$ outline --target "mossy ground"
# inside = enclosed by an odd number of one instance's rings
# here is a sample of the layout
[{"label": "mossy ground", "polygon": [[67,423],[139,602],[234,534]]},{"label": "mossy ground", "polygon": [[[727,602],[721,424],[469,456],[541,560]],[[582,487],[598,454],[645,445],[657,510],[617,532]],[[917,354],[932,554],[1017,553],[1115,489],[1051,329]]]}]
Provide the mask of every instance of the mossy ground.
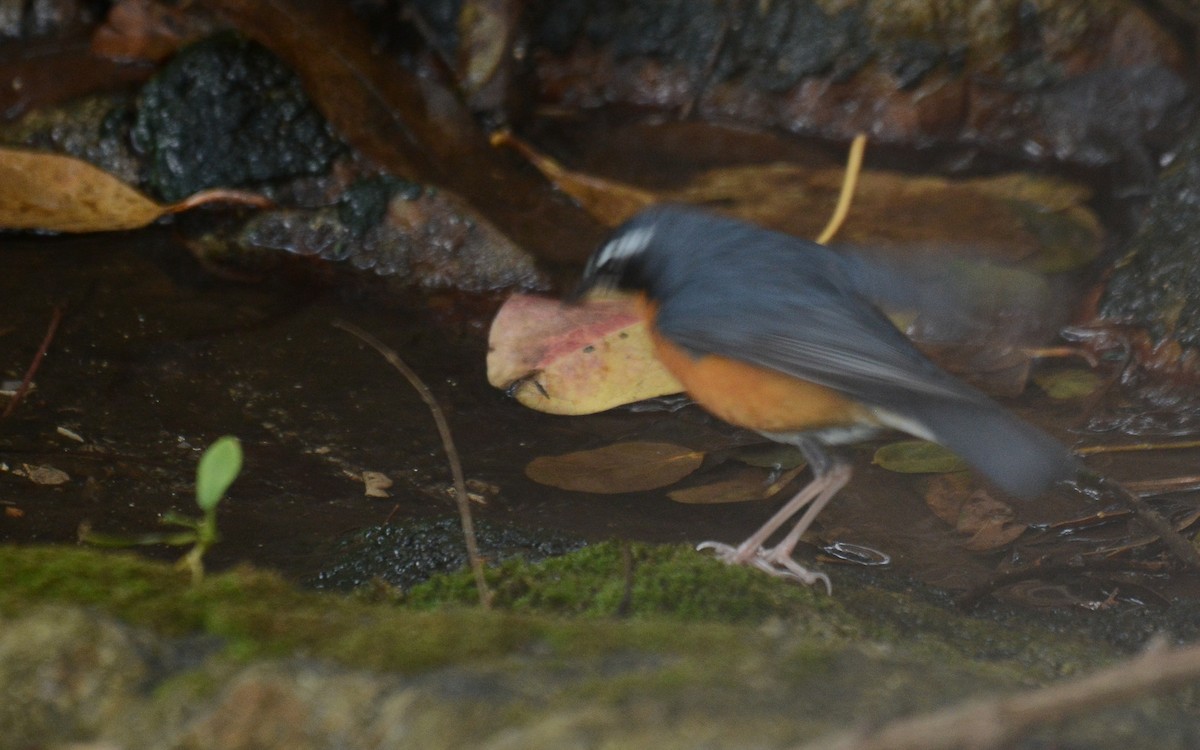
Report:
[{"label": "mossy ground", "polygon": [[[229,684],[295,678],[295,696],[316,689],[324,705],[344,688],[347,716],[375,710],[360,695],[400,695],[426,723],[431,746],[474,746],[501,727],[538,734],[540,748],[570,744],[555,728],[631,738],[624,746],[742,746],[788,747],[871,717],[878,721],[928,711],[974,696],[1042,684],[1110,662],[1130,650],[1077,619],[1053,620],[1016,611],[961,612],[942,594],[871,572],[836,569],[834,597],[719,563],[686,547],[605,543],[535,564],[510,561],[487,572],[496,597],[491,611],[480,608],[469,572],[440,576],[405,593],[379,584],[348,595],[304,591],[272,573],[241,567],[192,584],[187,573],[130,555],[67,547],[0,547],[0,619],[27,632],[98,611],[162,636],[159,647],[176,662],[147,703],[136,689],[129,694],[150,724],[201,702],[222,706]],[[1101,746],[1119,748],[1131,732],[1166,734],[1193,714],[1185,701],[1134,706],[1085,727],[1089,739],[1115,722],[1124,728]],[[85,639],[107,626],[81,624],[72,631]],[[406,721],[392,716],[380,726]]]},{"label": "mossy ground", "polygon": [[192,586],[185,573],[133,556],[66,547],[0,547],[0,613],[13,616],[35,603],[70,603],[95,607],[130,622],[169,635],[201,633],[220,637],[244,656],[302,653],[375,669],[408,671],[545,649],[562,656],[634,651],[680,655],[697,652],[731,664],[769,646],[774,634],[785,633],[792,644],[803,645],[808,658],[852,644],[879,643],[924,658],[1011,668],[1026,678],[1044,679],[1114,657],[1114,649],[1083,634],[1014,626],[1017,621],[962,613],[937,598],[846,583],[832,596],[775,580],[749,569],[728,567],[684,547],[605,543],[536,564],[514,560],[487,571],[495,596],[491,612],[479,608],[473,580],[466,572],[436,577],[404,593],[378,586],[347,596],[302,591],[274,574],[244,567],[212,576]]}]

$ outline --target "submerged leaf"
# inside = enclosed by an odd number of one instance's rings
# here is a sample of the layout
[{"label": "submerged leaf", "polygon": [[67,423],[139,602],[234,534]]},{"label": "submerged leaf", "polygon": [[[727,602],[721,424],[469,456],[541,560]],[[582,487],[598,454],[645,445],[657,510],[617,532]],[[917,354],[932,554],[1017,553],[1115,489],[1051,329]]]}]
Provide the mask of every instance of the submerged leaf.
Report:
[{"label": "submerged leaf", "polygon": [[[1081,185],[1049,177],[1019,173],[964,179],[954,179],[869,169],[859,174],[849,220],[839,232],[838,242],[855,245],[903,247],[920,246],[963,247],[992,260],[1021,264],[1043,273],[1078,268],[1096,257],[1102,248],[1103,230],[1094,213],[1086,206],[1090,191]],[[513,146],[558,187],[576,199],[591,214],[606,225],[616,225],[652,203],[673,202],[715,208],[734,216],[801,237],[817,238],[834,209],[845,178],[844,168],[818,168],[787,162],[722,167],[699,173],[681,189],[657,191],[569,169],[508,133],[492,140]]]},{"label": "submerged leaf", "polygon": [[926,504],[935,515],[958,531],[971,537],[963,544],[964,548],[973,551],[988,551],[1007,545],[1026,531],[1027,525],[1014,520],[1015,514],[1011,506],[995,498],[985,490],[978,489],[972,490],[971,482],[963,474],[937,477],[929,483],[925,495]]},{"label": "submerged leaf", "polygon": [[1092,394],[1104,383],[1103,379],[1097,374],[1089,370],[1075,369],[1039,374],[1033,377],[1034,382],[1052,398],[1061,400],[1065,400],[1084,397]]},{"label": "submerged leaf", "polygon": [[776,494],[798,476],[803,467],[794,467],[772,482],[771,480],[773,472],[758,468],[743,467],[728,478],[710,482],[706,484],[676,489],[667,493],[671,500],[685,504],[723,504],[768,499]]},{"label": "submerged leaf", "polygon": [[899,473],[946,473],[962,471],[968,468],[964,461],[948,449],[931,442],[920,440],[905,440],[891,443],[878,449],[873,458],[873,463],[887,470]]},{"label": "submerged leaf", "polygon": [[537,457],[526,466],[525,473],[532,481],[566,490],[602,494],[617,494],[650,490],[670,485],[696,470],[702,463],[705,454],[678,445],[656,442],[627,442],[555,456]]},{"label": "submerged leaf", "polygon": [[118,231],[144,227],[162,217],[211,201],[226,200],[262,206],[270,203],[260,196],[233,191],[207,191],[171,205],[159,204],[113,176],[82,160],[50,153],[0,147],[0,228],[74,232]]}]

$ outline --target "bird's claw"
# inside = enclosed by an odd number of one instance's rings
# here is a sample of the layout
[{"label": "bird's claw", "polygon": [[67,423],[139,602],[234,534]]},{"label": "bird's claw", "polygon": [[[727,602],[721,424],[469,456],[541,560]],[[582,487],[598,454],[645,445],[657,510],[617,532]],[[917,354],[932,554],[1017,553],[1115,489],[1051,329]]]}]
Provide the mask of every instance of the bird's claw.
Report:
[{"label": "bird's claw", "polygon": [[696,546],[697,551],[712,550],[716,558],[728,564],[752,566],[772,576],[793,580],[809,587],[819,581],[824,584],[828,594],[833,593],[830,579],[823,573],[807,569],[777,548],[758,548],[752,552],[717,541],[705,541]]}]

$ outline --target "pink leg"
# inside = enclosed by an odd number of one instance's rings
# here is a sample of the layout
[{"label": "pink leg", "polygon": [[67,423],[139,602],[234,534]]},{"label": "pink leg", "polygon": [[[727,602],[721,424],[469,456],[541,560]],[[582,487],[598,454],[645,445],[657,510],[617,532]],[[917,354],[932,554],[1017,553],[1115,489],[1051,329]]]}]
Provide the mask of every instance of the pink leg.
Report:
[{"label": "pink leg", "polygon": [[[822,510],[850,478],[851,470],[848,465],[836,463],[803,488],[760,528],[736,548],[720,542],[706,541],[697,546],[697,550],[712,549],[718,558],[730,564],[750,565],[775,576],[790,578],[809,586],[820,580],[831,593],[831,583],[825,574],[808,570],[795,561],[791,556],[801,537]],[[806,507],[810,506],[785,538],[773,548],[764,547],[766,540],[781,526]]]}]

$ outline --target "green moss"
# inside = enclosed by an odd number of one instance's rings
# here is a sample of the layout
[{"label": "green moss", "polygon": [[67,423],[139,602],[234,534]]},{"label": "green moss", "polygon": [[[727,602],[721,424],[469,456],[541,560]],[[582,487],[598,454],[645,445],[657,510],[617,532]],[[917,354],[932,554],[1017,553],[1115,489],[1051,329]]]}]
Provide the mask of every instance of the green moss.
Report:
[{"label": "green moss", "polygon": [[[477,607],[424,604],[424,611],[412,611],[351,597],[299,591],[276,575],[246,568],[208,577],[192,586],[186,573],[129,555],[61,547],[30,548],[0,547],[0,614],[15,615],[34,603],[63,602],[93,606],[130,622],[170,634],[204,633],[221,637],[234,655],[245,657],[300,653],[360,666],[403,671],[425,669],[448,663],[507,655],[531,649],[569,656],[628,650],[681,653],[696,650],[733,658],[752,646],[739,629],[719,623],[698,623],[681,630],[677,621],[648,617],[634,621],[569,620],[536,608],[542,602],[569,602],[572,584],[608,593],[595,604],[594,614],[612,614],[616,584],[576,574],[559,576],[551,571],[573,567],[561,564],[541,573],[532,565],[514,585],[526,593],[514,611],[485,611]],[[671,589],[688,593],[681,603],[700,601],[701,585],[694,571],[669,577],[646,577],[650,589],[663,584],[665,593],[648,606],[662,612]],[[613,558],[618,548],[605,546],[584,558],[594,567],[596,558]],[[453,575],[440,584],[450,590],[471,590]],[[539,580],[559,582],[543,594],[534,594]],[[672,547],[653,554],[673,557]],[[473,594],[459,598],[465,604],[473,601]],[[701,564],[724,568],[700,558]],[[766,608],[765,600],[753,606]]]},{"label": "green moss", "polygon": [[[518,612],[537,612],[586,617],[665,617],[690,621],[714,621],[732,623],[758,622],[770,617],[809,615],[834,610],[836,603],[820,591],[786,584],[748,568],[727,566],[686,546],[604,543],[536,564],[514,559],[487,571],[489,585],[495,589],[495,606]],[[438,576],[411,589],[405,600],[410,606],[424,608],[473,602],[477,595],[469,572]]]},{"label": "green moss", "polygon": [[[487,571],[496,596],[492,612],[478,608],[473,581],[466,572],[438,576],[399,597],[376,589],[371,596],[303,592],[276,575],[243,567],[190,584],[187,573],[130,555],[63,547],[0,547],[0,615],[15,615],[44,602],[88,605],[167,635],[204,634],[219,637],[230,655],[242,658],[296,653],[379,670],[415,671],[447,664],[519,658],[531,654],[567,664],[577,657],[608,659],[632,653],[661,655],[667,666],[682,654],[703,655],[701,664],[661,670],[653,680],[687,679],[692,670],[745,671],[765,664],[798,675],[825,674],[838,653],[883,644],[881,653],[1009,679],[1047,679],[1102,664],[1126,650],[1094,626],[1107,620],[1083,613],[1049,614],[993,607],[990,611],[965,613],[954,608],[946,595],[903,581],[840,568],[835,597],[764,576],[756,571],[723,565],[684,546],[605,543],[535,564],[514,560]],[[1146,634],[1173,631],[1169,621],[1146,614]]]}]

